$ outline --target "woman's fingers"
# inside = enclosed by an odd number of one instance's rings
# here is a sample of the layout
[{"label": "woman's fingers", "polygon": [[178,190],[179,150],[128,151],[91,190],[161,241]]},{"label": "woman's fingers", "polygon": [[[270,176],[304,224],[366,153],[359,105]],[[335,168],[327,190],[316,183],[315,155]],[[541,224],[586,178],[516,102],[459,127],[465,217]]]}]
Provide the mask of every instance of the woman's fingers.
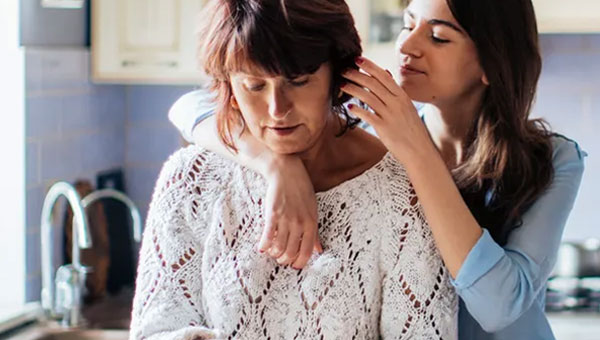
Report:
[{"label": "woman's fingers", "polygon": [[271,248],[274,237],[277,230],[277,216],[273,211],[267,210],[265,215],[265,226],[262,231],[260,240],[258,246],[258,250],[261,252],[266,252]]},{"label": "woman's fingers", "polygon": [[349,104],[348,109],[351,113],[367,123],[375,128],[379,123],[381,120],[381,118],[375,114],[358,106],[354,104]]},{"label": "woman's fingers", "polygon": [[270,256],[274,258],[279,258],[283,254],[286,249],[289,235],[289,230],[287,225],[279,223],[272,245],[268,251]]},{"label": "woman's fingers", "polygon": [[302,240],[297,258],[292,262],[292,267],[296,269],[300,269],[304,268],[307,263],[312,256],[315,245],[315,234],[307,229],[302,238]]},{"label": "woman's fingers", "polygon": [[303,267],[312,255],[312,249],[321,250],[321,244],[316,244],[317,226],[317,202],[312,184],[303,163],[298,157],[280,159],[272,171],[266,174],[268,184],[264,208],[267,223],[262,233],[259,249],[268,249],[267,254],[277,260],[279,264],[286,265],[296,263],[296,267]]},{"label": "woman's fingers", "polygon": [[294,229],[291,229],[287,240],[287,244],[285,246],[285,250],[281,256],[276,261],[281,265],[288,265],[295,261],[299,254],[300,245],[302,236],[302,234]]},{"label": "woman's fingers", "polygon": [[398,85],[389,71],[382,68],[375,63],[369,59],[364,57],[357,57],[356,62],[357,66],[378,81],[392,94],[396,96],[401,94],[402,89]]},{"label": "woman's fingers", "polygon": [[371,93],[373,93],[381,102],[386,103],[393,99],[393,95],[379,80],[368,74],[352,69],[345,71],[343,77],[349,80],[357,85],[366,89]]},{"label": "woman's fingers", "polygon": [[317,231],[315,233],[315,240],[313,249],[315,253],[322,254],[323,252],[323,248],[319,238],[318,232],[318,228]]},{"label": "woman's fingers", "polygon": [[346,93],[360,100],[366,104],[378,114],[383,113],[387,106],[375,95],[371,92],[359,86],[349,83],[347,83],[341,86],[341,90]]}]

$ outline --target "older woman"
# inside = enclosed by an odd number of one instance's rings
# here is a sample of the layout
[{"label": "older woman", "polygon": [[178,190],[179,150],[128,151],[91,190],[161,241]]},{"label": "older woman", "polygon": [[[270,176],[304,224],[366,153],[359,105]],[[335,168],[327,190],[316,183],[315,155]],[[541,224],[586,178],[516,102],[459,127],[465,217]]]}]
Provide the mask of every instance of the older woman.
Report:
[{"label": "older woman", "polygon": [[244,129],[272,152],[299,156],[305,166],[317,194],[322,255],[311,258],[303,270],[295,270],[255,251],[254,246],[265,222],[261,212],[267,183],[257,173],[195,145],[178,151],[166,162],[157,183],[150,209],[140,258],[131,329],[131,339],[187,339],[210,338],[268,339],[455,339],[457,335],[457,299],[423,216],[421,207],[404,169],[375,137],[360,129],[353,129],[354,122],[341,106],[349,97],[339,92],[341,73],[354,64],[354,59],[361,53],[360,42],[347,6],[343,0],[314,0],[292,1],[268,0],[210,0],[202,15],[199,48],[201,61],[217,92],[219,133],[225,144],[235,148],[232,135]]}]

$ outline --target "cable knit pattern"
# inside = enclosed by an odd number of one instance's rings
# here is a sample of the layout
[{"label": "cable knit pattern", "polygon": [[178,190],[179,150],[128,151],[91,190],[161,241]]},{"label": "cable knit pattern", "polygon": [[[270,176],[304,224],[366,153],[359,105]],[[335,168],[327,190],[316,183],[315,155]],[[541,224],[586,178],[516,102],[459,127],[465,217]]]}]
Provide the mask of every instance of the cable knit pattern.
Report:
[{"label": "cable knit pattern", "polygon": [[258,174],[196,146],[191,146],[177,152],[165,163],[155,188],[141,248],[131,327],[131,339],[367,339],[457,339],[457,298],[423,215],[421,207],[402,166],[389,154],[366,172],[331,189],[317,194],[319,213],[319,232],[325,252],[321,255],[314,255],[302,271],[280,266],[274,260],[254,250],[264,224],[262,213],[266,182]]}]

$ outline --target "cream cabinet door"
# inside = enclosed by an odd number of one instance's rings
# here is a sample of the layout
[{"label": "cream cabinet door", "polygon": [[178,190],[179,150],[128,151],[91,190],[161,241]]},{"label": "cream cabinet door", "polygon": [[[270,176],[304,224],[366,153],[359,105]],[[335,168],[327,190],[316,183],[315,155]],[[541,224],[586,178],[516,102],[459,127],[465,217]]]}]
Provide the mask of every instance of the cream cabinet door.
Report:
[{"label": "cream cabinet door", "polygon": [[92,78],[98,82],[125,83],[195,84],[199,83],[200,76],[195,59],[195,32],[197,15],[201,8],[203,0],[97,0],[92,2]]},{"label": "cream cabinet door", "polygon": [[533,0],[537,18],[539,33],[587,33],[600,32],[600,0]]}]

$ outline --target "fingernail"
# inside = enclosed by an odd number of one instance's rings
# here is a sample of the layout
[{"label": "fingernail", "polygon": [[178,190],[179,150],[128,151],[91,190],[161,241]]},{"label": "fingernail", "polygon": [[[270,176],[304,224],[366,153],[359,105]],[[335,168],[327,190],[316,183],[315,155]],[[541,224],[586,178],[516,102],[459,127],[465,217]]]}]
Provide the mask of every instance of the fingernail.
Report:
[{"label": "fingernail", "polygon": [[364,59],[363,58],[359,56],[360,57],[356,57],[355,59],[355,63],[359,65],[363,63],[364,61]]},{"label": "fingernail", "polygon": [[389,75],[393,77],[392,73],[390,71],[386,69],[386,71]]},{"label": "fingernail", "polygon": [[354,108],[354,104],[348,104],[348,109],[350,109],[350,110]]}]

